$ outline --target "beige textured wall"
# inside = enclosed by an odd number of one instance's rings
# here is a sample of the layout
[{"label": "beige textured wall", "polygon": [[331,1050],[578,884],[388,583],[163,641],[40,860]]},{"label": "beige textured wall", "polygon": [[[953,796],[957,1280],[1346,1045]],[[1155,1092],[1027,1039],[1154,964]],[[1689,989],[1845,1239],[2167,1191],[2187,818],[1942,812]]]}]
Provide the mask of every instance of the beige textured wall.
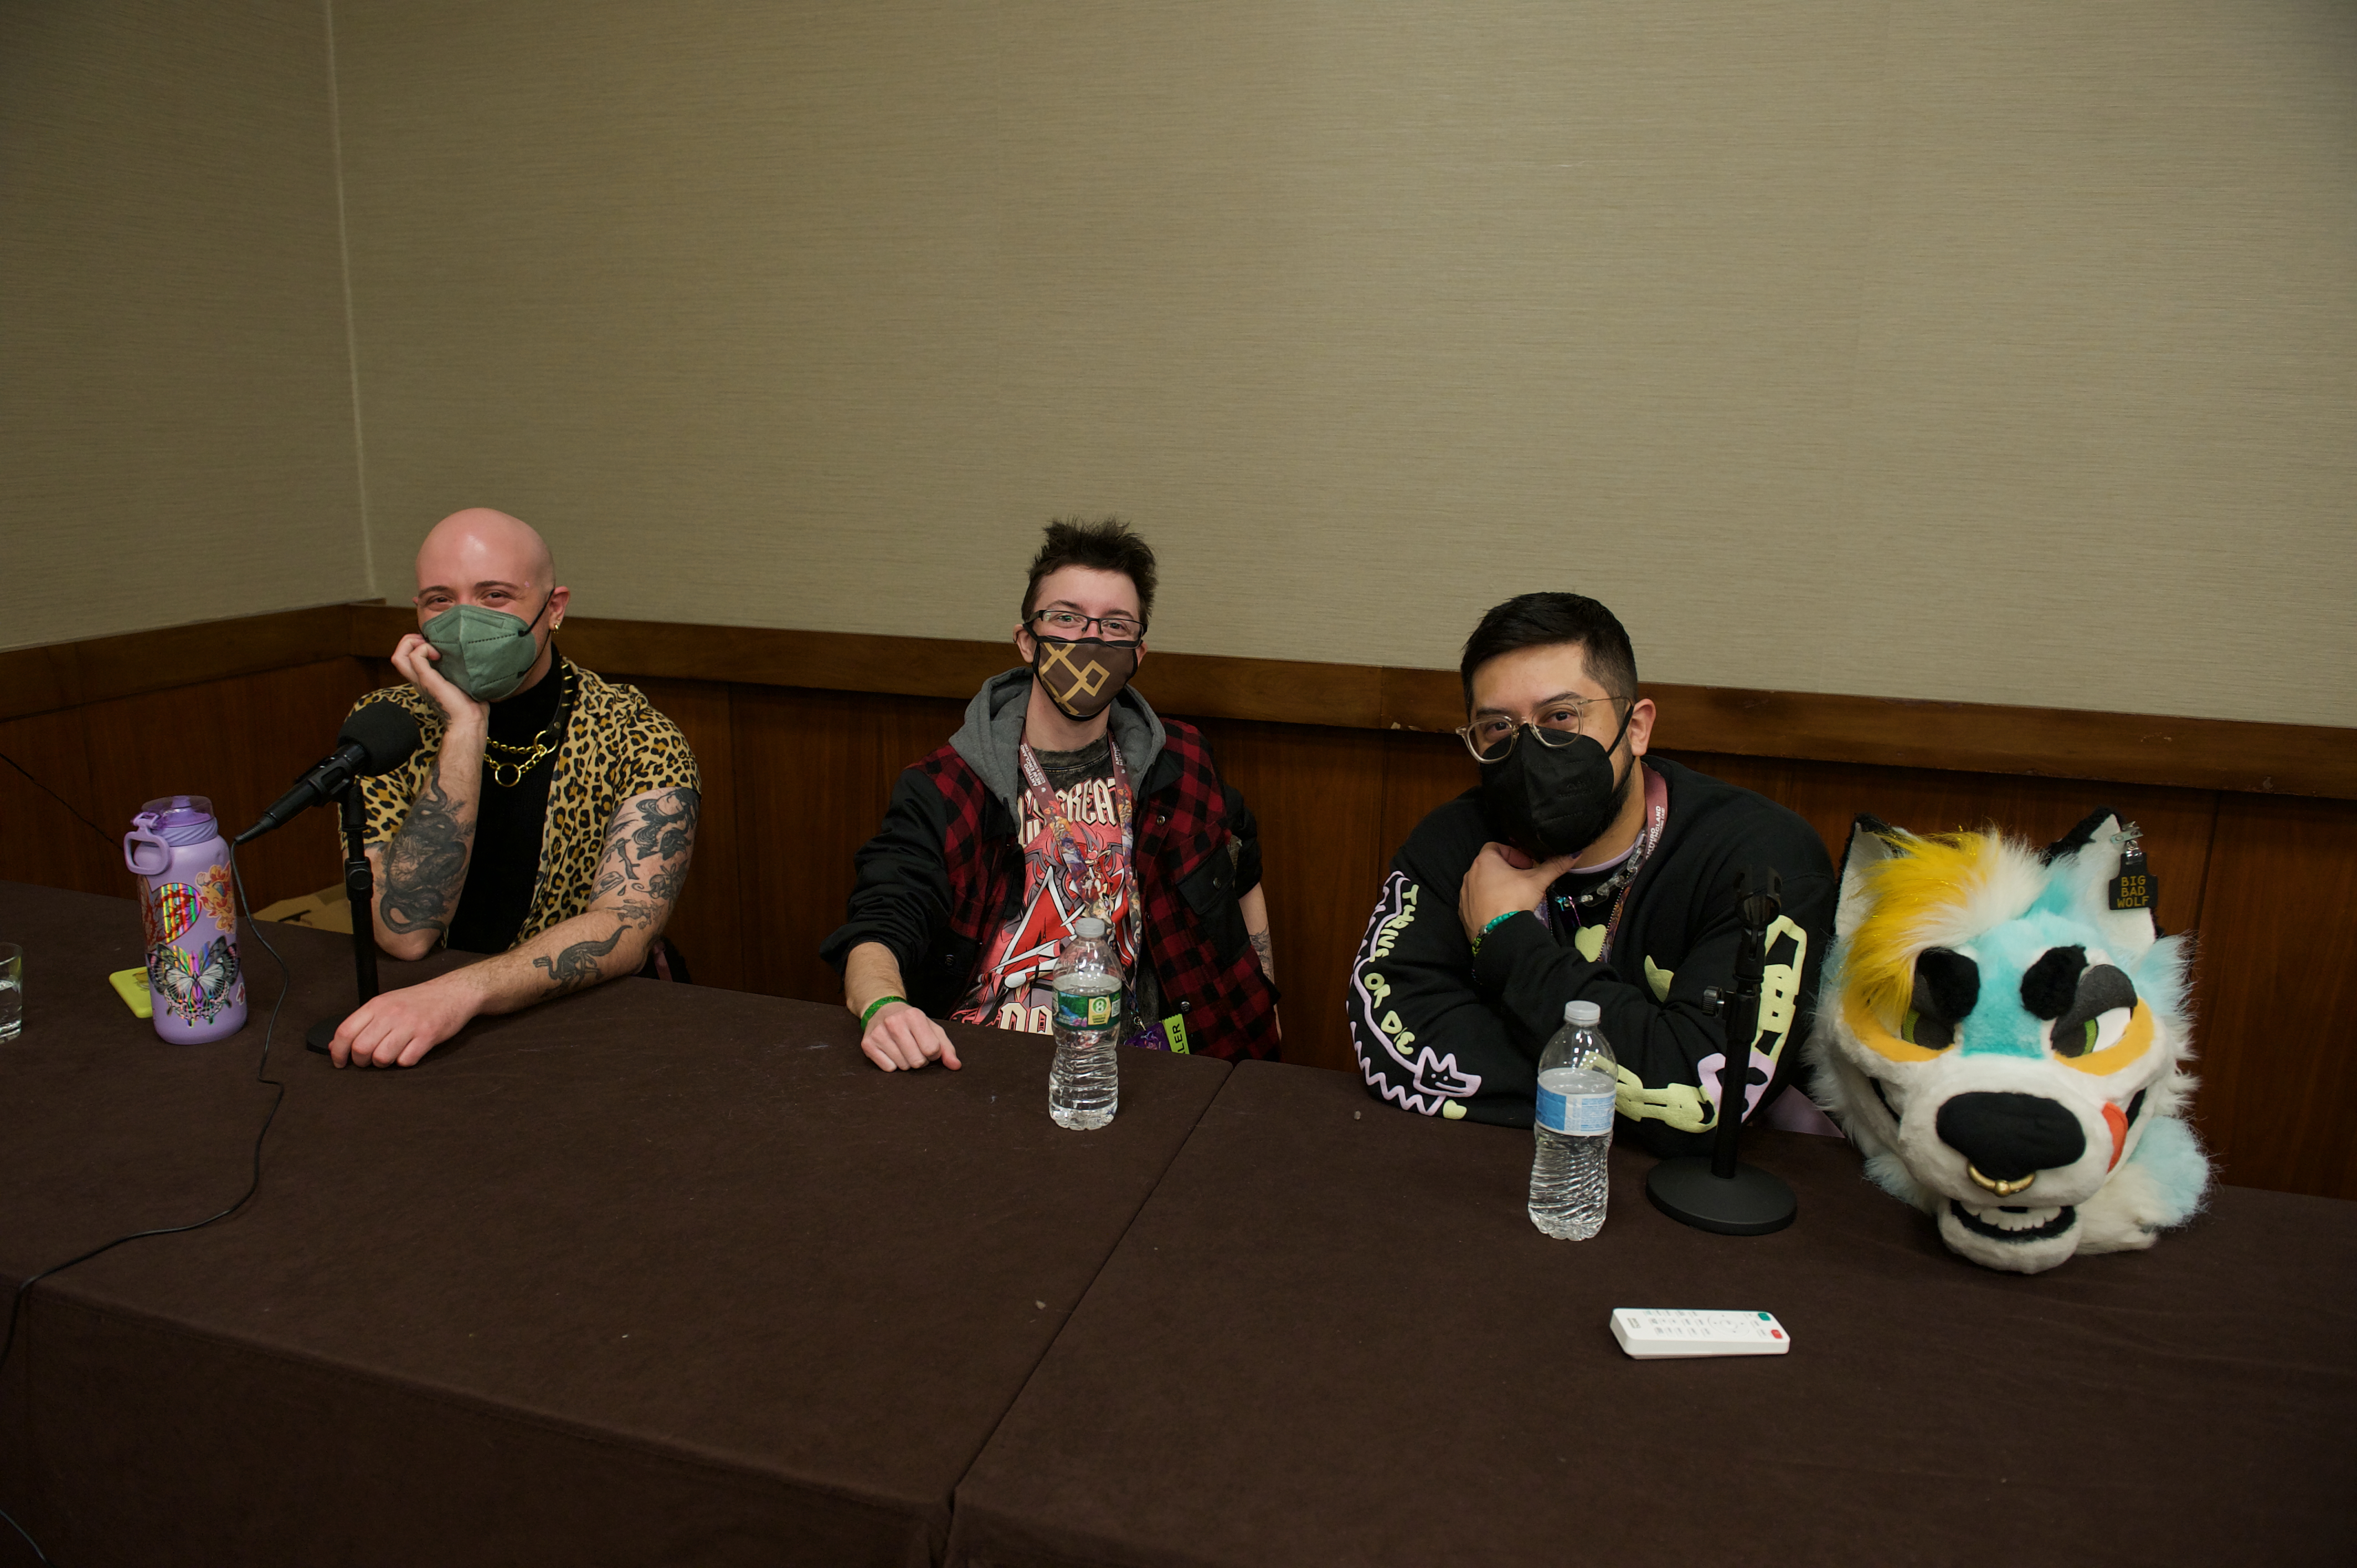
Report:
[{"label": "beige textured wall", "polygon": [[991,637],[1010,625],[1022,559],[1049,512],[1117,510],[1146,529],[1168,564],[1157,639],[1166,648],[1446,666],[1480,608],[1524,586],[1577,586],[1616,606],[1657,679],[2357,725],[2351,505],[2357,453],[2357,6],[2326,4],[1687,3],[762,5],[348,0],[336,9],[359,360],[379,585],[396,595],[422,530],[459,504],[501,504],[550,532],[584,614]]},{"label": "beige textured wall", "polygon": [[210,0],[200,5],[145,0],[0,5],[0,647],[18,647],[342,600],[371,593],[361,521],[338,218],[326,21],[319,0]]}]

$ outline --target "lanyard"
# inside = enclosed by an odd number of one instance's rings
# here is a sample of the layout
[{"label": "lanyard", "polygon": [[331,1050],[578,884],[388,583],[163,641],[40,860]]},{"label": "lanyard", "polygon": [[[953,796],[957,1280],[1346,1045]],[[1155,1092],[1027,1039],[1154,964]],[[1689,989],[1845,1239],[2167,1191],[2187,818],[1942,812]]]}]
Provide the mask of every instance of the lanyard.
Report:
[{"label": "lanyard", "polygon": [[[1018,754],[1031,805],[1049,831],[1057,864],[1063,864],[1062,851],[1078,840],[1031,747],[1025,742],[1019,744]],[[1108,737],[1116,813],[1121,831],[1120,875],[1127,878],[1131,887],[1128,914],[1134,948],[1138,915],[1134,859],[1133,793],[1120,747]],[[1104,917],[1120,890],[1118,886],[1108,890],[1098,882],[1095,866],[1082,854],[1078,857],[1086,873],[1090,907]]]},{"label": "lanyard", "polygon": [[[1597,960],[1609,961],[1625,905],[1646,860],[1657,846],[1665,830],[1668,804],[1667,782],[1648,768],[1643,771],[1646,811],[1645,825],[1630,854],[1625,878],[1614,898]],[[1576,929],[1583,924],[1575,907],[1570,908]]]}]

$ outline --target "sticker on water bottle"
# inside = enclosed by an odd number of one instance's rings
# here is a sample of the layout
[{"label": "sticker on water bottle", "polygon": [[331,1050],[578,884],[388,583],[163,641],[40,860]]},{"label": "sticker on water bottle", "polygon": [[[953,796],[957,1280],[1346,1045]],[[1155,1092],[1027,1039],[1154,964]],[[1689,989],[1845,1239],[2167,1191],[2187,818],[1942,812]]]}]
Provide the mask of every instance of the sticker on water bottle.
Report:
[{"label": "sticker on water bottle", "polygon": [[1095,1030],[1110,1027],[1117,1019],[1120,999],[1117,993],[1086,993],[1058,991],[1055,994],[1055,1021],[1058,1027]]},{"label": "sticker on water bottle", "polygon": [[1586,1136],[1608,1133],[1611,1132],[1616,1097],[1609,1092],[1569,1094],[1558,1093],[1541,1085],[1536,1091],[1536,1119],[1539,1125],[1563,1135]]}]

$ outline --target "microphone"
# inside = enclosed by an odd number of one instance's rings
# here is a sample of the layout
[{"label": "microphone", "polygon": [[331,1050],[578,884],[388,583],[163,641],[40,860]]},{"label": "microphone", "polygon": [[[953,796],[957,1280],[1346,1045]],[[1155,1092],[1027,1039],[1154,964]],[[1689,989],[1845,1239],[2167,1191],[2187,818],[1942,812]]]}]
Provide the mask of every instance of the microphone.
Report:
[{"label": "microphone", "polygon": [[233,845],[242,845],[285,824],[305,810],[338,797],[356,778],[379,776],[404,764],[422,742],[418,723],[407,711],[388,701],[368,703],[349,716],[339,730],[336,750],[305,774],[257,822],[232,840]]}]

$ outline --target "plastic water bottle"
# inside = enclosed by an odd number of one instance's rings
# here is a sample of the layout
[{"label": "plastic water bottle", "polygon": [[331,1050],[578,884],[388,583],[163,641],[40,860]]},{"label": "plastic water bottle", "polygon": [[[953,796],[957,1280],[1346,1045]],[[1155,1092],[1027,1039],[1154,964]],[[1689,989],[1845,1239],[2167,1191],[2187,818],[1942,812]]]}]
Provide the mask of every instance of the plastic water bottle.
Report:
[{"label": "plastic water bottle", "polygon": [[1535,1150],[1527,1209],[1532,1221],[1544,1234],[1559,1239],[1582,1240],[1594,1236],[1603,1225],[1609,1193],[1609,1165],[1617,1084],[1617,1062],[1600,1026],[1600,1009],[1593,1003],[1576,1001],[1566,1004],[1564,1023],[1546,1046],[1539,1066],[1535,1128]]},{"label": "plastic water bottle", "polygon": [[246,991],[237,949],[237,912],[228,847],[207,797],[178,794],[147,801],[133,819],[133,829],[124,838],[126,865],[137,876],[150,988],[152,1026],[161,1038],[175,1044],[204,1043],[234,1034],[247,1019]]},{"label": "plastic water bottle", "polygon": [[1064,944],[1053,978],[1055,1050],[1049,1082],[1049,1115],[1060,1128],[1091,1130],[1106,1126],[1115,1116],[1118,1099],[1118,1042],[1122,1025],[1124,978],[1118,955],[1107,939],[1105,922],[1091,916],[1074,922],[1072,938]]}]

